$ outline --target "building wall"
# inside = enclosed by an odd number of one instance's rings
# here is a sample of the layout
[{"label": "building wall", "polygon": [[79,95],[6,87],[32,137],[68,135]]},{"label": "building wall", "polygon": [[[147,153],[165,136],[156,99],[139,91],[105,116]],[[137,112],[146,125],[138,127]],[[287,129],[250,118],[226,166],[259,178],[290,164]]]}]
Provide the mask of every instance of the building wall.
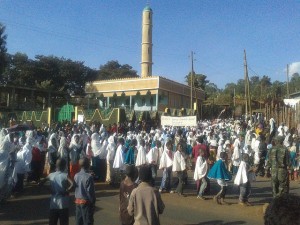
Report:
[{"label": "building wall", "polygon": [[[129,107],[128,100],[131,95],[132,101],[132,108],[136,110],[156,110],[156,105],[160,111],[164,111],[164,108],[175,108],[179,109],[184,108],[191,108],[190,103],[191,103],[190,96],[191,91],[189,86],[161,77],[155,76],[142,78],[131,78],[111,80],[93,82],[86,85],[86,92],[93,95],[95,98],[100,96],[110,103],[108,104],[114,107]],[[196,97],[198,103],[204,100],[204,90],[197,89],[192,92],[194,97],[193,102],[196,102]],[[152,105],[151,107],[149,95],[152,97]],[[106,104],[100,104],[105,107],[109,106]],[[158,105],[156,102],[156,98],[158,98]],[[145,101],[141,101],[144,97]]]}]

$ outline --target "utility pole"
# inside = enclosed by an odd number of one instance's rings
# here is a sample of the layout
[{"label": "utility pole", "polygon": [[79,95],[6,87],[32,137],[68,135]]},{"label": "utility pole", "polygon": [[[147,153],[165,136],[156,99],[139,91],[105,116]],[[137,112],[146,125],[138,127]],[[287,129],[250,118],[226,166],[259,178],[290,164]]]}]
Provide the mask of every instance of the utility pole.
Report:
[{"label": "utility pole", "polygon": [[290,95],[289,90],[289,64],[287,64],[287,98],[291,97],[288,95]]},{"label": "utility pole", "polygon": [[[245,82],[245,108],[246,118],[248,114],[248,109],[249,111],[251,116],[251,107],[250,90],[249,83],[248,72],[247,65],[246,52],[244,49],[244,74],[245,78],[244,76]],[[249,110],[248,108],[249,105]]]},{"label": "utility pole", "polygon": [[190,98],[191,104],[190,102],[191,112],[193,111],[193,86],[194,78],[193,80],[194,76],[194,68],[193,64],[194,60],[193,57],[194,53],[195,52],[191,51],[191,76],[190,80],[191,80],[190,86],[191,86],[190,94],[191,100]]},{"label": "utility pole", "polygon": [[236,99],[236,94],[235,89],[234,87],[234,108],[236,105],[236,100],[235,97]]}]

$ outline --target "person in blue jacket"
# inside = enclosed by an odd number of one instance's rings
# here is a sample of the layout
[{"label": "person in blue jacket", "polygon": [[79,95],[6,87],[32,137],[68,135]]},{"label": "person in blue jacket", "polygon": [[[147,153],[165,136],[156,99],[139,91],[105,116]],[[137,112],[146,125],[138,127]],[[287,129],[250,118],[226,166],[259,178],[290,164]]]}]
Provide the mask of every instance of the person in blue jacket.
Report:
[{"label": "person in blue jacket", "polygon": [[226,168],[225,164],[227,157],[227,156],[226,152],[221,152],[220,154],[220,158],[213,166],[210,170],[207,177],[210,179],[216,179],[218,184],[221,188],[221,189],[214,198],[214,201],[219,204],[224,205],[228,205],[228,203],[224,201],[227,190],[227,185],[228,187],[227,181],[229,181],[233,178],[232,177],[230,173]]}]

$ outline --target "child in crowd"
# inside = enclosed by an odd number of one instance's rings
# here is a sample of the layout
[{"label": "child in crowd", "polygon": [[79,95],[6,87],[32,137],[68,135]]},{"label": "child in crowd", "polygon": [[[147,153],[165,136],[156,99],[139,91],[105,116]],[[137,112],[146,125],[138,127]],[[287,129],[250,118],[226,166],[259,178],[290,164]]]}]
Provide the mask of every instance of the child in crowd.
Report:
[{"label": "child in crowd", "polygon": [[160,164],[159,169],[163,169],[163,175],[161,185],[159,191],[160,192],[164,191],[165,189],[168,193],[171,189],[171,177],[173,161],[173,154],[172,150],[173,148],[173,144],[171,140],[170,140],[166,143],[166,147],[160,159]]},{"label": "child in crowd", "polygon": [[161,142],[157,140],[155,143],[156,144],[155,147],[151,148],[147,154],[146,156],[147,162],[150,166],[152,174],[152,180],[151,182],[152,186],[155,186],[155,180],[157,176],[157,170],[158,160],[160,156],[160,154]]},{"label": "child in crowd", "polygon": [[121,182],[120,187],[120,192],[119,197],[120,203],[119,207],[120,215],[121,225],[133,225],[134,223],[134,217],[129,215],[127,209],[130,195],[133,189],[137,187],[137,184],[133,182],[135,181],[137,177],[137,172],[138,174],[136,167],[133,165],[127,165],[125,171],[125,179]]},{"label": "child in crowd", "polygon": [[229,181],[232,179],[231,175],[227,169],[226,168],[225,163],[227,158],[227,154],[225,152],[221,152],[220,154],[220,158],[213,166],[210,170],[208,174],[208,178],[211,179],[216,179],[218,184],[220,185],[221,189],[214,198],[214,202],[215,201],[219,204],[224,205],[228,205],[228,203],[224,201],[227,189],[228,183],[227,185],[227,181]]},{"label": "child in crowd", "polygon": [[242,160],[239,166],[239,168],[236,176],[234,182],[234,184],[238,185],[240,190],[239,203],[240,205],[247,206],[251,206],[251,205],[248,200],[251,192],[251,184],[250,182],[254,181],[255,177],[254,168],[250,167],[249,162],[249,155],[245,153],[242,156]]},{"label": "child in crowd", "polygon": [[289,172],[290,174],[290,180],[297,180],[298,178],[298,166],[299,168],[297,157],[297,152],[296,143],[295,141],[293,142],[291,147],[289,147],[290,158],[291,162],[291,171]]},{"label": "child in crowd", "polygon": [[180,196],[183,196],[183,191],[187,176],[186,166],[184,148],[183,150],[183,145],[180,141],[177,145],[177,149],[174,155],[172,170],[174,173],[175,171],[178,179],[177,182],[178,182],[176,190],[169,193],[176,193]]},{"label": "child in crowd", "polygon": [[198,156],[195,164],[194,179],[196,181],[197,187],[197,198],[204,200],[206,200],[203,196],[203,194],[207,186],[206,176],[208,169],[207,161],[206,160],[204,156],[204,154],[205,154],[203,150],[200,150],[200,155]]},{"label": "child in crowd", "polygon": [[44,179],[39,183],[40,186],[44,184],[48,179],[50,182],[51,191],[50,206],[49,225],[57,225],[59,220],[61,225],[69,225],[69,206],[70,202],[69,191],[73,188],[73,183],[66,172],[65,173],[67,164],[66,160],[63,158],[57,160],[56,164],[56,168],[57,168],[56,172],[51,173]]}]

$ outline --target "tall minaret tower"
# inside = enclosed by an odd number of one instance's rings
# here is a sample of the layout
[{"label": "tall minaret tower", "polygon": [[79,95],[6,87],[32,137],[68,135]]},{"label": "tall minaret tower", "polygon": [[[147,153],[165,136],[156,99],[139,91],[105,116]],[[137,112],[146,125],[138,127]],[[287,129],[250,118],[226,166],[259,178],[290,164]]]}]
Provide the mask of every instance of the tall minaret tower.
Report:
[{"label": "tall minaret tower", "polygon": [[148,6],[146,6],[143,11],[142,28],[142,45],[141,64],[141,76],[142,78],[150,76],[152,76],[152,63],[153,65],[152,58],[152,13],[153,15],[152,9]]}]

